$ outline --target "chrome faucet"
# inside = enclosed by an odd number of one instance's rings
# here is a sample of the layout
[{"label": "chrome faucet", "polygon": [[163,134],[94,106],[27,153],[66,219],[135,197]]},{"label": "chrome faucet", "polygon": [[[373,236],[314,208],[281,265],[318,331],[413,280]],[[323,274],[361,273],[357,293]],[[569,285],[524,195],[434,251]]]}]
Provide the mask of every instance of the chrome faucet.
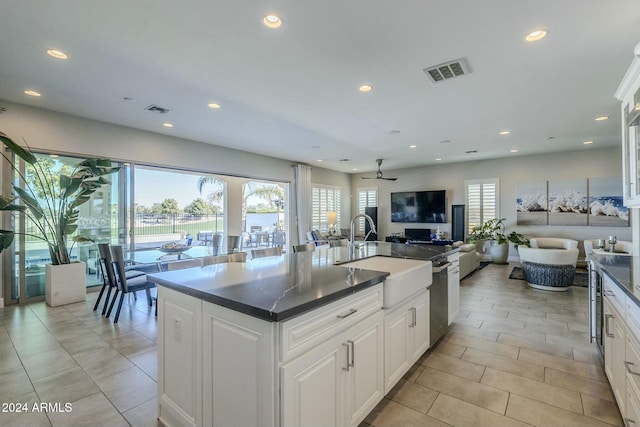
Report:
[{"label": "chrome faucet", "polygon": [[352,218],[350,225],[350,240],[349,245],[351,248],[355,248],[355,225],[358,218],[365,218],[369,222],[370,228],[370,232],[377,233],[377,231],[373,219],[369,215],[362,213],[363,214],[358,214]]}]

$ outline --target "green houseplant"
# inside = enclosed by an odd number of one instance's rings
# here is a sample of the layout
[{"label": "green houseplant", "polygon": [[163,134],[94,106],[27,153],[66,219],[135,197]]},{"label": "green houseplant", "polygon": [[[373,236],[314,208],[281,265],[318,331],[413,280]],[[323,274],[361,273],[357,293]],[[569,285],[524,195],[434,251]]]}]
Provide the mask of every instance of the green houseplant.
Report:
[{"label": "green houseplant", "polygon": [[[21,172],[17,164],[2,151],[2,154],[17,177],[11,194],[1,194],[0,199],[0,211],[15,213],[23,213],[34,225],[39,233],[24,234],[47,244],[52,266],[72,264],[70,252],[75,242],[92,240],[75,234],[78,227],[79,207],[88,201],[93,193],[104,185],[111,183],[106,177],[117,171],[120,167],[113,167],[109,159],[91,159],[83,160],[67,173],[63,172],[56,174],[46,164],[45,160],[40,160],[33,154],[28,146],[20,146],[5,134],[0,131],[0,140],[9,151],[26,162],[28,170],[26,174]],[[17,232],[13,230],[0,229],[0,252],[10,247]],[[82,281],[85,288],[84,268],[82,268]],[[69,239],[73,242],[70,248],[67,244]],[[50,277],[46,277],[47,285]]]},{"label": "green houseplant", "polygon": [[513,231],[508,235],[505,234],[505,227],[504,222],[507,218],[494,218],[481,225],[473,228],[468,238],[471,243],[475,243],[478,248],[478,252],[485,253],[487,247],[492,259],[496,263],[506,263],[508,256],[508,243],[512,242],[517,250],[518,245],[529,245],[529,240],[521,234]]}]

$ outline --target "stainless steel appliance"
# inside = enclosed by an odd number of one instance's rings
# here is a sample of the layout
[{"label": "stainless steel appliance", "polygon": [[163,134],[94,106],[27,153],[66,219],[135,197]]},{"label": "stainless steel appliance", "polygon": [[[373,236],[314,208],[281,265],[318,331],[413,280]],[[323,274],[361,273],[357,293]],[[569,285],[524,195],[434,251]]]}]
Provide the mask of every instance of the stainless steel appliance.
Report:
[{"label": "stainless steel appliance", "polygon": [[590,340],[598,345],[601,355],[604,355],[603,338],[602,334],[603,316],[602,278],[594,262],[591,259],[588,263],[589,275],[589,314],[590,336]]},{"label": "stainless steel appliance", "polygon": [[446,333],[448,329],[448,269],[452,264],[445,258],[432,261],[433,282],[430,288],[430,345],[431,347],[441,339]]}]

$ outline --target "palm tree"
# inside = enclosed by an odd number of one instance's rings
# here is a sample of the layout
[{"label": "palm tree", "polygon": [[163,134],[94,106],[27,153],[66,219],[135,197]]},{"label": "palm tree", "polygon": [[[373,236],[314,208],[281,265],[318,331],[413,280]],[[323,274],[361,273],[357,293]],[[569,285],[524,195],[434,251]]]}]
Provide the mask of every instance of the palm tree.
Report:
[{"label": "palm tree", "polygon": [[[280,186],[276,184],[267,184],[260,182],[250,181],[243,184],[242,191],[243,202],[242,207],[242,216],[243,228],[246,221],[247,207],[247,202],[250,197],[255,197],[268,201],[270,205],[274,204],[275,200],[280,200],[284,199],[284,189]],[[216,177],[209,176],[199,177],[198,184],[198,189],[201,194],[205,185],[210,184],[217,186],[214,191],[206,195],[207,200],[211,203],[218,202],[222,200],[224,196],[224,182]]]}]

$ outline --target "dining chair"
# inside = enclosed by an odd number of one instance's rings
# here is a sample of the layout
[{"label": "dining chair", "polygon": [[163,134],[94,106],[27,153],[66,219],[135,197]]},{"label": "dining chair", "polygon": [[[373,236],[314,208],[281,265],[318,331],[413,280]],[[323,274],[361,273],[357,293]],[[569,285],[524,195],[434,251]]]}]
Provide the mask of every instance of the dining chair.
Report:
[{"label": "dining chair", "polygon": [[[114,278],[110,278],[108,275],[109,272],[105,263],[110,262],[106,260],[111,258],[109,251],[109,244],[98,244],[98,267],[100,270],[103,280],[103,284],[93,309],[95,312],[98,308],[105,289],[107,290],[105,297],[105,303],[102,312],[103,316],[106,312],[111,292],[114,287],[116,282]],[[110,273],[113,273],[112,268]]]},{"label": "dining chair", "polygon": [[295,245],[291,246],[294,253],[301,252],[310,252],[315,251],[316,245],[313,243],[306,243],[308,244]]},{"label": "dining chair", "polygon": [[171,271],[189,268],[199,267],[203,267],[203,260],[200,258],[193,258],[195,259],[182,260],[170,262],[166,263],[166,270]]},{"label": "dining chair", "polygon": [[333,240],[329,240],[329,246],[332,247],[347,247],[349,244],[349,240],[347,239],[337,239]]},{"label": "dining chair", "polygon": [[278,256],[282,254],[282,247],[278,246],[276,247],[269,248],[263,249],[255,249],[251,250],[251,254],[252,258],[258,258],[272,256]]},{"label": "dining chair", "polygon": [[228,255],[216,255],[212,256],[206,256],[202,258],[202,264],[203,266],[219,264],[228,262]]},{"label": "dining chair", "polygon": [[211,238],[212,240],[212,251],[213,255],[218,255],[222,246],[223,238],[223,236],[219,234],[213,234]]},{"label": "dining chair", "polygon": [[238,252],[242,250],[242,246],[243,236],[230,235],[228,236],[227,237],[227,253],[233,253],[237,250]]},{"label": "dining chair", "polygon": [[205,266],[225,263],[234,262],[245,262],[247,257],[247,252],[236,252],[236,253],[214,256],[206,256],[202,258],[202,265]]},{"label": "dining chair", "polygon": [[247,253],[245,252],[237,252],[235,253],[227,254],[228,262],[246,262],[247,257]]},{"label": "dining chair", "polygon": [[152,306],[152,299],[150,289],[156,285],[148,281],[146,275],[134,277],[130,279],[127,278],[126,269],[126,264],[124,258],[122,245],[111,246],[111,259],[105,264],[112,269],[112,274],[117,280],[117,288],[106,316],[109,317],[116,301],[119,292],[120,298],[114,319],[114,323],[118,322],[119,317],[125,294],[131,293],[141,290],[145,290],[149,306]]}]

